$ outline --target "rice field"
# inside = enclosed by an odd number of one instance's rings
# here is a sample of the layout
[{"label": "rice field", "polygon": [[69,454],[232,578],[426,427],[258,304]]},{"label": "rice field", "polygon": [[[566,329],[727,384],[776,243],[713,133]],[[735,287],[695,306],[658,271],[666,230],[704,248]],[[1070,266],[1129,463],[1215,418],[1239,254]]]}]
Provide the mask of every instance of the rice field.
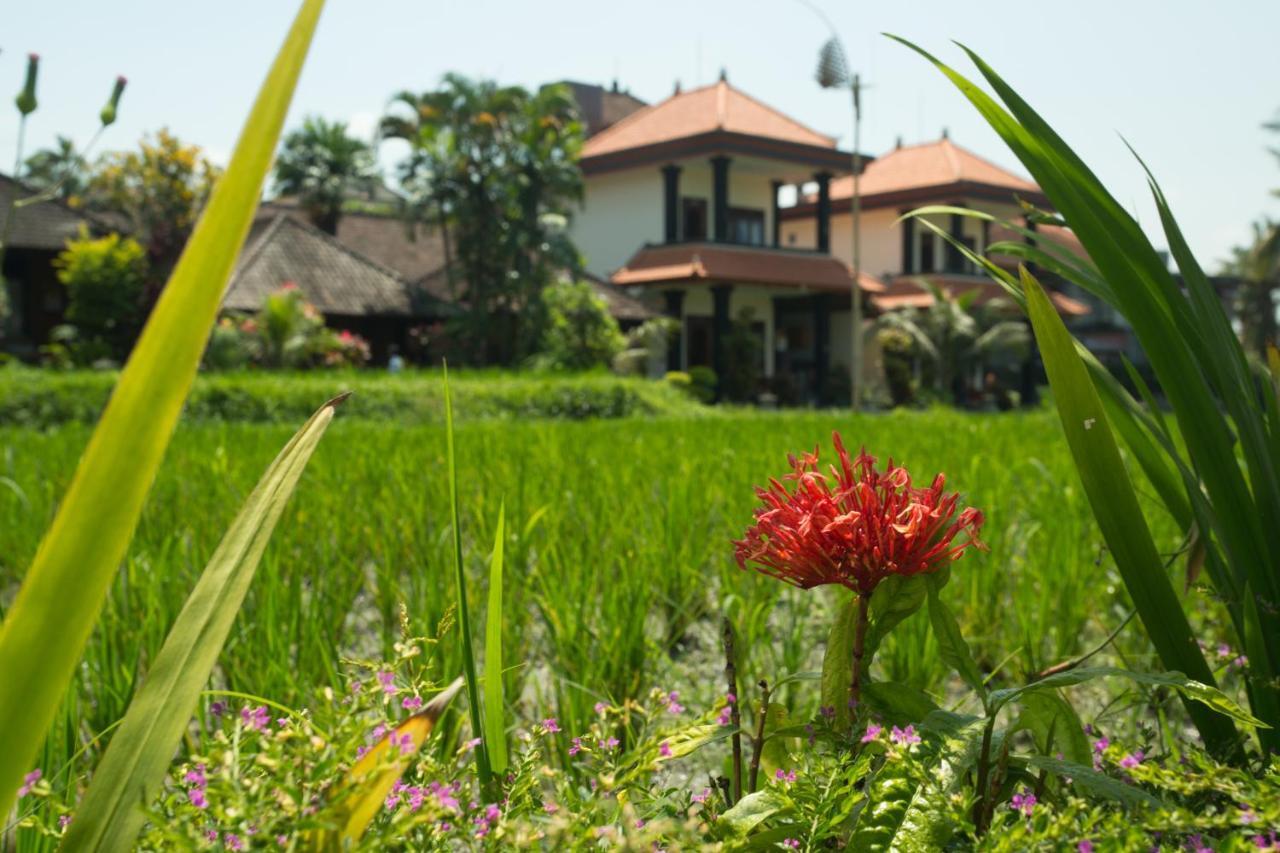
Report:
[{"label": "rice field", "polygon": [[[959,565],[946,592],[979,661],[998,679],[1017,679],[1085,649],[1117,625],[1127,611],[1122,587],[1105,555],[1052,411],[985,416],[937,410],[854,417],[829,413],[739,413],[713,417],[460,423],[457,433],[461,509],[473,612],[482,613],[486,565],[500,503],[505,503],[507,522],[504,640],[508,685],[520,720],[555,715],[571,730],[588,723],[596,700],[640,695],[655,686],[678,690],[689,706],[709,706],[721,689],[719,623],[727,614],[739,633],[742,684],[816,668],[829,615],[811,608],[819,599],[736,568],[730,543],[751,519],[754,486],[786,471],[786,454],[819,445],[830,455],[830,433],[838,428],[850,444],[905,463],[923,481],[939,471],[987,516],[988,553],[974,553]],[[218,686],[296,706],[325,685],[337,686],[344,658],[389,656],[405,627],[415,635],[433,636],[453,599],[443,428],[340,417],[329,431],[275,534],[216,672]],[[123,716],[138,675],[160,644],[213,548],[262,470],[293,431],[288,425],[185,422],[178,431],[46,754],[49,767]],[[88,427],[68,424],[48,431],[0,428],[0,603],[9,601],[89,436]],[[880,674],[946,695],[945,670],[923,611],[893,632],[875,662]],[[1116,648],[1135,669],[1155,666],[1139,630],[1123,632]],[[1178,536],[1168,520],[1153,516],[1161,548],[1176,549]],[[439,652],[454,675],[461,667],[458,643],[441,642]]]}]

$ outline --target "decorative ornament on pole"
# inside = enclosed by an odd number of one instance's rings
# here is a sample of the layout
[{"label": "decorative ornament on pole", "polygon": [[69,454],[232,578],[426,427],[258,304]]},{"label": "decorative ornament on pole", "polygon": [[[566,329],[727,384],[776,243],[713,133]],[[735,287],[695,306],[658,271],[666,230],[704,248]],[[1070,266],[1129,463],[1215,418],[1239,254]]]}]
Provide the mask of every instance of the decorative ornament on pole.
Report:
[{"label": "decorative ornament on pole", "polygon": [[862,308],[859,284],[860,274],[860,173],[861,169],[860,144],[861,83],[859,75],[851,73],[845,51],[830,22],[817,8],[811,6],[833,30],[833,34],[821,47],[815,76],[820,86],[830,89],[849,87],[852,96],[853,114],[852,189],[850,215],[852,225],[851,304],[851,340],[849,371],[851,406],[855,411],[859,408],[862,355]]}]

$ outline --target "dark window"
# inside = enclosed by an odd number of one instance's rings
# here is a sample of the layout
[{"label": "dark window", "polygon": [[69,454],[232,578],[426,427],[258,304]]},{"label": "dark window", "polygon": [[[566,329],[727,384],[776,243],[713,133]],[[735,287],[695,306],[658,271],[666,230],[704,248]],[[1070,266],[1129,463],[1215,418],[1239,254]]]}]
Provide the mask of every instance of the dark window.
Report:
[{"label": "dark window", "polygon": [[764,211],[754,209],[730,208],[728,215],[728,238],[730,242],[745,245],[764,245]]},{"label": "dark window", "polygon": [[[957,252],[960,256],[960,271],[965,274],[976,274],[977,270],[972,262],[964,254]],[[972,237],[962,237],[959,242],[971,252],[976,253],[975,239]]]},{"label": "dark window", "polygon": [[682,239],[687,241],[706,240],[707,236],[707,213],[708,205],[706,199],[701,198],[683,197],[682,202]]},{"label": "dark window", "polygon": [[930,231],[924,231],[920,236],[920,258],[919,271],[923,273],[931,273],[936,271],[935,242],[935,235]]}]

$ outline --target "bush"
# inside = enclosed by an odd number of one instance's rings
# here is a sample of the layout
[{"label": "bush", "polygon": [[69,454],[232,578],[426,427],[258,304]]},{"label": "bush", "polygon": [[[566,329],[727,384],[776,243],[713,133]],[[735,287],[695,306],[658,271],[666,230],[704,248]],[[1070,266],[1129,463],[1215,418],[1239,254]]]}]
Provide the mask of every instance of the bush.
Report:
[{"label": "bush", "polygon": [[912,364],[914,345],[911,336],[902,330],[886,328],[879,331],[877,335],[877,342],[882,352],[885,377],[893,406],[907,405],[914,401],[913,372]]},{"label": "bush", "polygon": [[563,281],[546,288],[542,295],[546,316],[546,326],[542,340],[542,350],[536,360],[540,366],[563,370],[585,370],[608,365],[626,348],[626,340],[613,317],[609,314],[607,304],[587,282]]},{"label": "bush", "polygon": [[720,390],[726,399],[737,402],[753,402],[760,390],[761,378],[760,362],[761,354],[761,340],[753,329],[754,312],[749,308],[745,308],[739,314],[722,344],[725,372]]},{"label": "bush", "polygon": [[[343,409],[344,416],[410,423],[439,423],[443,418],[443,386],[438,373],[410,371],[393,376],[380,373],[326,372],[235,372],[199,375],[183,412],[186,420],[296,423],[306,418],[320,401],[350,389],[356,393]],[[604,374],[587,376],[461,374],[450,377],[456,414],[465,419],[561,418],[566,419],[616,418],[636,415],[695,414],[704,411],[671,384]],[[117,376],[114,372],[52,371],[13,367],[0,371],[0,424],[45,428],[65,423],[92,423],[100,413]]]},{"label": "bush", "polygon": [[212,330],[202,365],[207,369],[223,370],[240,368],[250,363],[273,369],[344,368],[365,366],[371,357],[368,341],[347,330],[336,331],[327,327],[321,314],[291,282],[286,282],[280,289],[266,297],[258,314],[251,318],[224,316]]},{"label": "bush", "polygon": [[689,369],[688,374],[691,384],[691,390],[694,398],[703,403],[710,403],[715,399],[718,377],[712,368],[705,366],[694,366]]},{"label": "bush", "polygon": [[126,357],[140,328],[143,317],[142,302],[148,267],[144,248],[133,239],[116,234],[92,239],[83,229],[78,239],[70,241],[54,262],[59,280],[66,286],[68,298],[66,321],[76,328],[78,335],[71,354],[78,364],[86,364],[102,356],[121,361]]}]

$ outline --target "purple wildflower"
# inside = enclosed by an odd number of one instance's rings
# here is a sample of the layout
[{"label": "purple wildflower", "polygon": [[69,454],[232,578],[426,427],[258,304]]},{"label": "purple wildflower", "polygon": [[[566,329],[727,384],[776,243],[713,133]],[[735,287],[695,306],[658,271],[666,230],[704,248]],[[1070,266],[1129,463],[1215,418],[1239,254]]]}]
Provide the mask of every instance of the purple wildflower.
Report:
[{"label": "purple wildflower", "polygon": [[1077,853],[1094,853],[1094,844],[1088,839],[1082,839],[1077,845]]},{"label": "purple wildflower", "polygon": [[579,754],[583,749],[581,737],[573,737],[571,746],[568,750],[568,755],[573,756]]},{"label": "purple wildflower", "polygon": [[670,714],[679,714],[685,711],[685,707],[678,702],[679,695],[677,691],[671,691],[667,697],[667,709]]},{"label": "purple wildflower", "polygon": [[422,699],[418,696],[414,695],[415,696],[408,696],[402,700],[402,707],[407,710],[412,710],[416,711],[422,707],[423,703]]},{"label": "purple wildflower", "polygon": [[861,739],[861,743],[868,743],[877,740],[882,731],[882,727],[874,723],[869,723],[864,734]]},{"label": "purple wildflower", "polygon": [[782,841],[783,846],[792,849],[799,849],[801,845],[799,840],[795,838],[789,837]]},{"label": "purple wildflower", "polygon": [[793,783],[796,781],[797,775],[794,770],[785,771],[780,768],[775,771],[775,779],[780,782],[787,784]]},{"label": "purple wildflower", "polygon": [[694,794],[691,797],[692,802],[697,803],[705,803],[709,798],[711,794],[711,789],[708,787],[699,792]]},{"label": "purple wildflower", "polygon": [[901,746],[920,743],[921,739],[914,729],[914,726],[909,724],[905,728],[900,729],[896,726],[892,727],[890,737],[891,741]]},{"label": "purple wildflower", "polygon": [[1141,764],[1145,757],[1142,750],[1138,750],[1133,753],[1125,755],[1121,760],[1119,764],[1121,768],[1127,769],[1131,769]]},{"label": "purple wildflower", "polygon": [[1019,793],[1015,793],[1010,800],[1010,808],[1016,811],[1020,811],[1026,817],[1030,817],[1037,802],[1037,798],[1033,792],[1026,788]]},{"label": "purple wildflower", "polygon": [[603,745],[605,749],[611,751],[615,749],[619,746],[620,742],[617,738],[611,736],[604,741]]},{"label": "purple wildflower", "polygon": [[668,742],[664,740],[659,745],[659,753],[661,757],[667,758],[672,757],[672,751]]},{"label": "purple wildflower", "polygon": [[597,715],[604,715],[608,710],[610,706],[606,703],[602,701],[595,703],[594,710]]},{"label": "purple wildflower", "polygon": [[545,813],[549,814],[553,814],[557,812],[559,808],[558,805],[553,802],[547,801],[543,806]]},{"label": "purple wildflower", "polygon": [[233,833],[226,833],[224,840],[225,845],[229,850],[238,851],[243,849],[243,844],[239,836]]},{"label": "purple wildflower", "polygon": [[64,814],[59,817],[58,822],[60,829],[66,829],[72,821],[72,817],[68,814]]},{"label": "purple wildflower", "polygon": [[385,694],[392,695],[396,693],[397,689],[394,684],[395,677],[393,672],[387,671],[379,671],[376,676]]},{"label": "purple wildflower", "polygon": [[226,704],[221,701],[213,701],[209,706],[209,713],[216,718],[222,716],[226,711]]},{"label": "purple wildflower", "polygon": [[269,727],[270,721],[270,714],[266,706],[259,706],[252,708],[246,707],[241,709],[240,715],[242,723],[245,727],[257,731],[264,731]]},{"label": "purple wildflower", "polygon": [[208,805],[208,801],[204,789],[200,788],[193,788],[188,793],[188,797],[191,804],[198,809],[205,809]]},{"label": "purple wildflower", "polygon": [[547,733],[559,733],[561,729],[556,718],[552,717],[543,720],[541,725]]},{"label": "purple wildflower", "polygon": [[27,773],[23,778],[23,784],[19,789],[17,794],[18,798],[24,797],[32,790],[42,777],[43,773],[39,767]]}]

